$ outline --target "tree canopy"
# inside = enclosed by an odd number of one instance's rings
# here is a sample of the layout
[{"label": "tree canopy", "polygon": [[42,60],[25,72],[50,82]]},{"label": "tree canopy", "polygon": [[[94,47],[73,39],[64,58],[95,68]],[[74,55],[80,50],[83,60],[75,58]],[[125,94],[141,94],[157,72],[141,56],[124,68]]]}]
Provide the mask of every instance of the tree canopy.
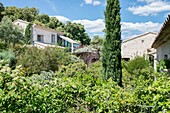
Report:
[{"label": "tree canopy", "polygon": [[104,39],[103,38],[98,36],[99,35],[95,35],[92,40],[91,43],[93,45],[102,46],[104,41]]},{"label": "tree canopy", "polygon": [[6,45],[12,44],[14,47],[16,43],[20,43],[21,40],[23,40],[23,35],[21,29],[19,29],[19,27],[13,24],[11,20],[7,17],[5,16],[0,23],[0,39],[5,42]]},{"label": "tree canopy", "polygon": [[65,30],[66,36],[67,36],[73,39],[74,40],[79,40],[80,41],[82,45],[89,45],[91,40],[88,35],[85,31],[84,26],[82,24],[78,23],[67,22],[67,23],[64,28],[65,28]]}]

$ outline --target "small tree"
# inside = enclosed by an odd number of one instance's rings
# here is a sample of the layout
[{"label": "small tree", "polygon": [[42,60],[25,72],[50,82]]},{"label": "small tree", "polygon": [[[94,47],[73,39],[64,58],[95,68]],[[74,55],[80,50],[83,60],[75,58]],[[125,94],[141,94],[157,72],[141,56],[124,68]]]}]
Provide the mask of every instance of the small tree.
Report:
[{"label": "small tree", "polygon": [[95,35],[92,40],[91,43],[92,45],[96,45],[100,46],[103,45],[104,39],[100,37],[97,35]]},{"label": "small tree", "polygon": [[120,19],[120,5],[119,0],[107,0],[107,4],[105,13],[106,31],[106,40],[104,43],[102,59],[103,67],[103,78],[106,80],[110,78],[111,78],[116,82],[117,82],[119,86],[122,86],[122,75],[121,58],[121,35],[120,28],[121,30]]},{"label": "small tree", "polygon": [[26,26],[25,34],[24,43],[29,44],[30,44],[31,38],[30,40],[31,35],[31,31],[32,23],[29,23],[27,27]]},{"label": "small tree", "polygon": [[0,39],[5,42],[6,45],[12,44],[12,46],[15,46],[16,43],[20,43],[21,40],[23,40],[23,35],[21,29],[19,29],[19,27],[13,24],[11,20],[7,17],[3,17],[2,21],[0,23]]}]

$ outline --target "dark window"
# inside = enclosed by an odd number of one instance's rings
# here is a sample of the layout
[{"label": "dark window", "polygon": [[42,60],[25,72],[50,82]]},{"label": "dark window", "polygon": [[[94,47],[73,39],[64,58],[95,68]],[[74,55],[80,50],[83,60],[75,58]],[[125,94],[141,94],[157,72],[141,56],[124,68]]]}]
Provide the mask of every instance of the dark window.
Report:
[{"label": "dark window", "polygon": [[144,43],[144,40],[141,40],[142,43]]},{"label": "dark window", "polygon": [[43,35],[37,35],[37,41],[40,42],[44,42]]},{"label": "dark window", "polygon": [[164,55],[164,59],[167,60],[168,59],[168,55]]},{"label": "dark window", "polygon": [[51,36],[51,42],[54,43],[55,43],[55,35],[53,33]]}]

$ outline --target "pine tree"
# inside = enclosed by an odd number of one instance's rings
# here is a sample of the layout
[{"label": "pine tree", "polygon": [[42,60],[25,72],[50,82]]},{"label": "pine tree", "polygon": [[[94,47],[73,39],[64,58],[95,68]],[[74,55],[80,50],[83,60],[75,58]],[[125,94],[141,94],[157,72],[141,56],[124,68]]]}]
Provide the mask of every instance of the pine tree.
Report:
[{"label": "pine tree", "polygon": [[121,22],[120,13],[120,4],[119,0],[107,0],[107,4],[105,14],[105,20],[106,26],[105,24],[106,30],[105,28],[106,36],[106,40],[104,43],[103,52],[102,50],[102,55],[103,73],[103,79],[106,80],[110,78],[111,78],[116,82],[117,82],[119,86],[122,86],[122,74],[121,57],[121,29],[120,20]]}]

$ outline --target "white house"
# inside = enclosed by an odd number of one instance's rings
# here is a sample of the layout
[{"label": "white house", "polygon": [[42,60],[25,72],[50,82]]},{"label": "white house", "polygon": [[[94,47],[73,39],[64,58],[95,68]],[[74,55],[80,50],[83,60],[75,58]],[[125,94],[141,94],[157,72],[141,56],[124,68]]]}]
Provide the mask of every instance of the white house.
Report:
[{"label": "white house", "polygon": [[18,19],[12,23],[16,24],[14,25],[18,25],[22,30],[23,28],[23,33],[25,33],[25,31],[27,27],[27,26],[29,23],[29,22]]},{"label": "white house", "polygon": [[[68,47],[72,53],[77,47],[78,49],[79,43],[67,37],[63,36],[63,33],[61,32],[59,32],[53,29],[46,27],[34,24],[32,25],[31,34],[31,41],[33,45],[39,47],[43,48],[47,46],[52,46],[52,47],[56,45],[60,46],[61,47]],[[15,21],[14,20],[14,24],[19,26],[25,31],[26,28],[29,23],[25,21],[19,19]]]},{"label": "white house", "polygon": [[[163,60],[167,60],[170,59],[170,15],[168,15],[168,17],[165,21],[157,36],[156,37],[156,38],[153,44],[152,43],[152,47],[156,49],[157,52],[156,53],[155,62],[157,61]],[[156,67],[156,63],[155,63],[155,67]]]},{"label": "white house", "polygon": [[156,33],[150,32],[146,33],[145,33],[135,37],[130,38],[126,40],[123,40],[122,42],[121,49],[122,59],[127,60],[129,60],[135,58],[137,56],[146,56],[148,55],[152,57],[153,55],[154,57],[155,51],[156,53],[155,49],[154,49],[151,47],[155,39],[156,35]]}]

